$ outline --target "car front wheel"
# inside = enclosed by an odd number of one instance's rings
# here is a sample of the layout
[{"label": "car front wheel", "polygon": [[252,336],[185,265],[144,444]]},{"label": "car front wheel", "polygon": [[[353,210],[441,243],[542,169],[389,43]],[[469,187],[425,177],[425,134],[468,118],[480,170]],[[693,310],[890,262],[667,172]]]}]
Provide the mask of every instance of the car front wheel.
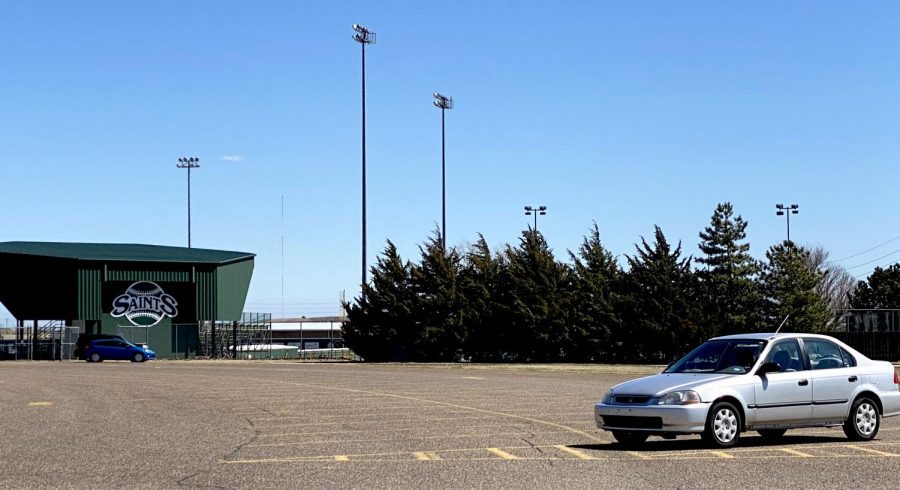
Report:
[{"label": "car front wheel", "polygon": [[89,361],[92,362],[102,362],[102,357],[97,353],[92,353],[89,357]]},{"label": "car front wheel", "polygon": [[639,445],[646,441],[650,434],[635,431],[615,430],[612,433],[613,437],[622,445],[626,447],[634,447]]},{"label": "car front wheel", "polygon": [[144,355],[141,353],[135,353],[132,358],[133,362],[144,362],[145,360]]},{"label": "car front wheel", "polygon": [[710,445],[715,448],[728,448],[736,445],[740,437],[740,415],[736,408],[730,402],[720,402],[713,405],[708,415],[707,419],[706,428],[702,435],[703,439]]},{"label": "car front wheel", "polygon": [[876,403],[868,397],[861,397],[854,401],[848,419],[844,422],[843,430],[849,439],[859,441],[865,441],[873,439],[877,434],[880,427],[880,416]]}]

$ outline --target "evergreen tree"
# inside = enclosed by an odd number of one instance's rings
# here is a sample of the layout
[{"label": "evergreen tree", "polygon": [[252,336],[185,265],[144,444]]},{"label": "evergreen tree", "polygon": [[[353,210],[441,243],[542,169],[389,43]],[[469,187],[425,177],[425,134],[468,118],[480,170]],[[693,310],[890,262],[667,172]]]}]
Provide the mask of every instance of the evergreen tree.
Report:
[{"label": "evergreen tree", "polygon": [[595,222],[589,234],[585,237],[577,255],[571,252],[569,254],[574,267],[575,283],[575,302],[572,313],[574,314],[571,336],[573,360],[581,362],[608,359],[610,352],[617,350],[610,344],[614,332],[618,333],[621,327],[621,321],[617,310],[621,302],[621,282],[622,274],[612,254],[602,246],[598,227]]},{"label": "evergreen tree", "polygon": [[699,316],[697,301],[697,280],[691,269],[691,257],[681,257],[681,243],[673,251],[660,228],[656,225],[654,246],[650,246],[642,236],[640,246],[636,245],[636,256],[627,258],[630,269],[626,275],[627,308],[623,312],[624,324],[628,327],[621,332],[625,336],[620,340],[623,348],[618,354],[619,359],[640,362],[662,362],[674,360],[676,356],[684,353],[702,338],[697,320]]},{"label": "evergreen tree", "polygon": [[444,250],[439,230],[435,232],[424,246],[420,246],[421,262],[411,268],[411,280],[417,300],[415,314],[420,332],[414,356],[417,360],[440,361],[447,362],[457,360],[462,353],[464,334],[462,319],[462,294],[458,285],[460,270],[460,254],[454,249]]},{"label": "evergreen tree", "polygon": [[858,281],[856,290],[850,294],[850,308],[861,309],[893,309],[900,308],[900,264],[893,264],[885,268],[878,267],[863,281]]},{"label": "evergreen tree", "polygon": [[810,266],[810,252],[791,241],[786,241],[770,248],[766,254],[768,261],[763,270],[762,278],[767,304],[770,326],[774,330],[790,314],[789,329],[798,332],[818,332],[828,330],[831,317],[828,299],[820,291],[820,285],[824,278],[824,272]]},{"label": "evergreen tree", "polygon": [[501,277],[500,291],[502,295],[501,300],[509,310],[503,311],[500,337],[505,355],[512,360],[529,362],[540,361],[557,361],[567,357],[571,344],[569,324],[572,301],[572,288],[571,273],[568,267],[557,262],[542,235],[533,229],[524,231],[518,248],[507,247],[505,253],[509,266]]},{"label": "evergreen tree", "polygon": [[356,298],[353,303],[344,305],[347,312],[347,319],[343,325],[343,337],[347,346],[367,361],[407,360],[419,336],[419,329],[416,324],[414,314],[417,309],[415,294],[411,282],[411,267],[409,263],[402,260],[394,244],[388,240],[386,248],[371,271],[371,283],[362,285],[365,297]]},{"label": "evergreen tree", "polygon": [[760,264],[749,255],[750,244],[745,242],[748,223],[739,215],[735,218],[732,203],[718,203],[710,224],[699,236],[701,240],[699,247],[703,254],[695,260],[707,267],[698,269],[698,275],[701,281],[701,302],[704,312],[704,333],[706,337],[759,330],[765,325],[761,316],[762,294],[756,278],[760,271]]},{"label": "evergreen tree", "polygon": [[473,361],[501,361],[500,320],[505,309],[499,302],[500,296],[500,279],[508,265],[502,256],[492,252],[483,235],[479,234],[479,240],[471,246],[465,257],[464,264],[461,271],[460,285],[463,293],[462,322],[464,326],[465,352]]}]

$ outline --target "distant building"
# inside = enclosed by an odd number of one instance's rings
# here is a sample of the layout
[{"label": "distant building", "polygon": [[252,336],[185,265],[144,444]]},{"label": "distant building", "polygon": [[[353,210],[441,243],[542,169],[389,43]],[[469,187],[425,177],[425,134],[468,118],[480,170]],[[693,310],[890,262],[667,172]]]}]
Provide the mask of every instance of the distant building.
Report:
[{"label": "distant building", "polygon": [[275,343],[296,346],[302,350],[307,350],[337,348],[344,348],[342,333],[342,321],[341,317],[335,317],[285,318],[272,320],[272,342]]}]

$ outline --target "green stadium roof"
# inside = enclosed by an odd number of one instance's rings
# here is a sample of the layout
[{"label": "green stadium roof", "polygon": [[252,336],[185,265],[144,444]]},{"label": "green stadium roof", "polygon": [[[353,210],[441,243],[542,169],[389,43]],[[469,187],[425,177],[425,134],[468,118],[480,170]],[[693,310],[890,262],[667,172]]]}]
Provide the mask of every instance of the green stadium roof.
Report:
[{"label": "green stadium roof", "polygon": [[14,254],[91,261],[167,262],[221,264],[253,258],[255,254],[250,253],[179,247],[138,244],[65,243],[56,242],[0,242],[0,254]]}]

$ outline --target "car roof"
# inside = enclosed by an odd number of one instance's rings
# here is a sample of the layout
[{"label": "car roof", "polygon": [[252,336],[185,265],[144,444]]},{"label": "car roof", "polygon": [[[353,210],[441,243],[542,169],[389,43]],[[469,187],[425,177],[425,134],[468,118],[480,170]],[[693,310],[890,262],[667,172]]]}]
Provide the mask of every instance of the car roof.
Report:
[{"label": "car roof", "polygon": [[744,334],[739,334],[716,337],[709,340],[771,340],[777,338],[820,338],[830,340],[835,340],[834,338],[826,335],[807,333],[748,333]]}]

